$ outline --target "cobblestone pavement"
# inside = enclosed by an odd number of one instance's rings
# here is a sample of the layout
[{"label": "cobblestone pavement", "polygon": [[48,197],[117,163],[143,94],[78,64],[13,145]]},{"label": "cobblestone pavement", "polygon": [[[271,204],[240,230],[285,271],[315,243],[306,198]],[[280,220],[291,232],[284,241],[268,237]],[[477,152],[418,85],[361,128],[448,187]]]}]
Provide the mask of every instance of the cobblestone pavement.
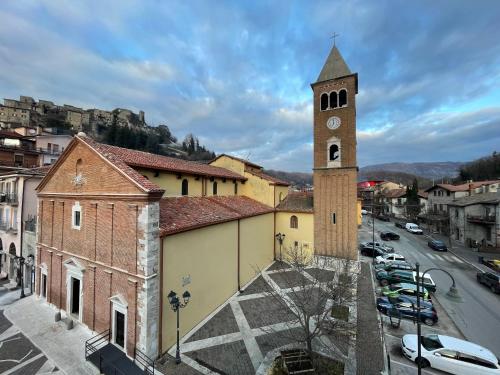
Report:
[{"label": "cobblestone pavement", "polygon": [[[280,348],[294,344],[293,331],[299,330],[298,325],[292,323],[293,317],[291,311],[279,306],[266,292],[270,287],[287,295],[293,290],[281,288],[290,287],[290,282],[285,282],[283,273],[287,272],[288,280],[295,280],[297,285],[302,284],[304,276],[276,262],[244,288],[243,292],[232,297],[195,330],[187,334],[181,341],[181,355],[183,363],[175,373],[184,375],[207,374],[248,375],[265,374]],[[331,335],[321,337],[322,341],[327,343],[335,357],[345,363],[351,374],[355,374],[355,340]],[[315,269],[308,269],[305,278],[314,281],[314,277],[323,282],[334,275],[334,272]],[[159,369],[169,373],[168,369],[176,369],[171,356],[166,365],[159,365]],[[294,304],[293,298],[287,298],[289,308]],[[168,352],[170,356],[175,355],[175,347]],[[193,373],[185,366],[191,366]]]},{"label": "cobblestone pavement", "polygon": [[52,361],[51,361],[25,336],[4,316],[3,310],[0,310],[0,373],[4,375],[14,374],[12,375],[51,374],[63,374]]}]

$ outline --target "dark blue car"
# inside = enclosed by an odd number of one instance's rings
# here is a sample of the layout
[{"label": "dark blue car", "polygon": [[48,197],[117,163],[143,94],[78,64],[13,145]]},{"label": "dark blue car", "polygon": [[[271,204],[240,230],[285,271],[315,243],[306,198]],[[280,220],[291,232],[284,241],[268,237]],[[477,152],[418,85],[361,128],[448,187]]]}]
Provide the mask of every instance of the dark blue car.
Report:
[{"label": "dark blue car", "polygon": [[428,243],[428,247],[429,247],[434,250],[439,251],[447,251],[447,247],[443,241],[437,240],[429,240]]},{"label": "dark blue car", "polygon": [[[391,314],[397,313],[400,314],[401,318],[407,318],[415,320],[417,316],[417,307],[416,298],[414,297],[400,295],[396,298],[382,297],[377,298],[377,309],[382,313],[387,315],[392,310]],[[421,304],[420,311],[420,320],[425,324],[431,326],[438,322],[437,312],[431,302],[423,301],[421,298],[420,303]]]}]

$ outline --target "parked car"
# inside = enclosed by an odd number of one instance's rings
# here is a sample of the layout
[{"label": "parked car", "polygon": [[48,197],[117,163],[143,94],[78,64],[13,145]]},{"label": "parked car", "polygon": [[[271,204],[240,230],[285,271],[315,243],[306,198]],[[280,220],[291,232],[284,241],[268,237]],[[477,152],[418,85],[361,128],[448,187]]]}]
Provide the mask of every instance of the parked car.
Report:
[{"label": "parked car", "polygon": [[423,233],[422,229],[419,228],[417,224],[411,223],[406,223],[405,228],[408,232],[415,234],[423,234]]},{"label": "parked car", "polygon": [[364,247],[360,247],[360,251],[361,255],[362,255],[374,258],[378,256],[382,256],[382,255],[386,254],[383,250],[377,247],[373,248],[372,246],[362,246]]},{"label": "parked car", "polygon": [[404,222],[397,222],[396,221],[395,226],[399,228],[405,229],[406,223]]},{"label": "parked car", "polygon": [[[402,295],[413,296],[414,298],[417,294],[416,285],[408,283],[399,283],[395,284],[389,285],[382,289],[382,295],[389,297],[396,297]],[[424,300],[430,300],[430,294],[424,286],[423,291],[420,287],[420,297]]]},{"label": "parked car", "polygon": [[[376,278],[378,279],[381,286],[385,286],[391,284],[403,282],[412,284],[416,284],[416,272],[398,270],[392,271],[381,271],[376,274]],[[436,286],[430,275],[426,274],[423,279],[423,286],[428,290],[432,292],[436,292]],[[422,274],[419,275],[422,277]]]},{"label": "parked car", "polygon": [[429,247],[434,250],[439,251],[447,251],[447,247],[443,241],[437,240],[429,240],[428,243],[428,247]]},{"label": "parked car", "polygon": [[[417,315],[416,299],[411,301],[401,301],[398,299],[393,299],[386,297],[378,297],[377,300],[377,309],[384,314],[388,314],[391,309],[396,309],[402,318],[409,318],[416,321]],[[424,302],[421,306],[420,311],[420,321],[429,326],[431,326],[437,323],[438,319],[437,313],[432,304],[428,302]]]},{"label": "parked car", "polygon": [[376,216],[377,219],[382,221],[389,222],[390,222],[390,217],[385,215],[380,215]]},{"label": "parked car", "polygon": [[375,263],[380,264],[378,263],[384,264],[391,261],[405,261],[405,257],[402,255],[395,253],[389,253],[375,258]]},{"label": "parked car", "polygon": [[385,263],[376,264],[375,267],[375,271],[378,272],[383,270],[385,271],[400,270],[404,270],[413,271],[414,267],[409,263],[405,261],[389,261]]},{"label": "parked car", "polygon": [[[489,350],[476,344],[463,340],[448,336],[432,334],[430,335],[425,335],[421,337],[421,357],[419,360],[422,367],[430,367],[453,374],[462,375],[460,374],[475,375],[500,374],[500,366],[498,358]],[[410,361],[417,361],[418,353],[418,340],[417,335],[412,334],[408,334],[403,336],[401,343],[403,353]]]},{"label": "parked car", "polygon": [[399,240],[400,238],[401,237],[397,234],[396,233],[387,231],[388,232],[381,232],[380,234],[380,238],[383,240]]},{"label": "parked car", "polygon": [[491,290],[492,292],[496,293],[500,293],[500,276],[497,274],[490,272],[478,272],[477,275],[477,281],[482,284],[488,286]]},{"label": "parked car", "polygon": [[371,242],[365,242],[360,244],[360,246],[373,247],[373,244],[382,250],[387,253],[393,253],[394,251],[394,247],[387,245],[381,242],[374,242],[374,243],[370,241]]}]

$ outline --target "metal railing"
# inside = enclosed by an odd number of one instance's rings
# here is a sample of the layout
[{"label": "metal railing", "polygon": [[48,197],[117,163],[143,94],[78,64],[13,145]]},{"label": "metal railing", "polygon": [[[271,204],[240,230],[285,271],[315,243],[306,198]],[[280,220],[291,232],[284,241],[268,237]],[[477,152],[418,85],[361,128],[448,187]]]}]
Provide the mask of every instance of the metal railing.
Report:
[{"label": "metal railing", "polygon": [[104,345],[108,343],[110,339],[110,330],[108,329],[91,338],[85,342],[85,357],[87,361],[89,357],[92,353],[93,353],[100,349]]},{"label": "metal railing", "polygon": [[18,197],[17,193],[7,193],[1,192],[0,195],[0,203],[4,203],[17,204],[18,202]]},{"label": "metal railing", "polygon": [[467,220],[471,222],[479,222],[495,224],[496,219],[494,214],[491,214],[487,215],[467,215]]},{"label": "metal railing", "polygon": [[136,348],[135,351],[135,357],[134,362],[135,362],[139,364],[144,368],[144,372],[149,375],[154,375],[155,373],[155,367],[154,360],[153,360],[141,351],[140,350]]}]

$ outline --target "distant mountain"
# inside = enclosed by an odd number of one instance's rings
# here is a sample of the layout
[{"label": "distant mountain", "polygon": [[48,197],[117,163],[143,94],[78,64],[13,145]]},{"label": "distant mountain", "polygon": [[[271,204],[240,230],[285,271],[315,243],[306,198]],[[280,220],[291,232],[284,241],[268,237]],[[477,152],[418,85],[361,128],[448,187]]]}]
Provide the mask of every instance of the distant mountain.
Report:
[{"label": "distant mountain", "polygon": [[265,170],[265,173],[285,181],[289,183],[293,186],[297,188],[302,188],[312,186],[313,182],[312,177],[312,173],[293,172],[289,172],[274,170]]},{"label": "distant mountain", "polygon": [[376,171],[395,172],[405,173],[426,178],[432,180],[438,180],[442,178],[455,178],[459,173],[460,167],[465,163],[459,162],[418,162],[414,163],[390,163],[371,165],[360,168],[360,175],[376,172]]},{"label": "distant mountain", "polygon": [[424,189],[428,188],[432,186],[432,180],[427,178],[407,173],[401,172],[386,171],[382,170],[364,171],[360,171],[358,174],[358,181],[375,180],[380,180],[389,181],[400,184],[404,186],[411,185],[416,178],[417,180],[419,189]]}]

